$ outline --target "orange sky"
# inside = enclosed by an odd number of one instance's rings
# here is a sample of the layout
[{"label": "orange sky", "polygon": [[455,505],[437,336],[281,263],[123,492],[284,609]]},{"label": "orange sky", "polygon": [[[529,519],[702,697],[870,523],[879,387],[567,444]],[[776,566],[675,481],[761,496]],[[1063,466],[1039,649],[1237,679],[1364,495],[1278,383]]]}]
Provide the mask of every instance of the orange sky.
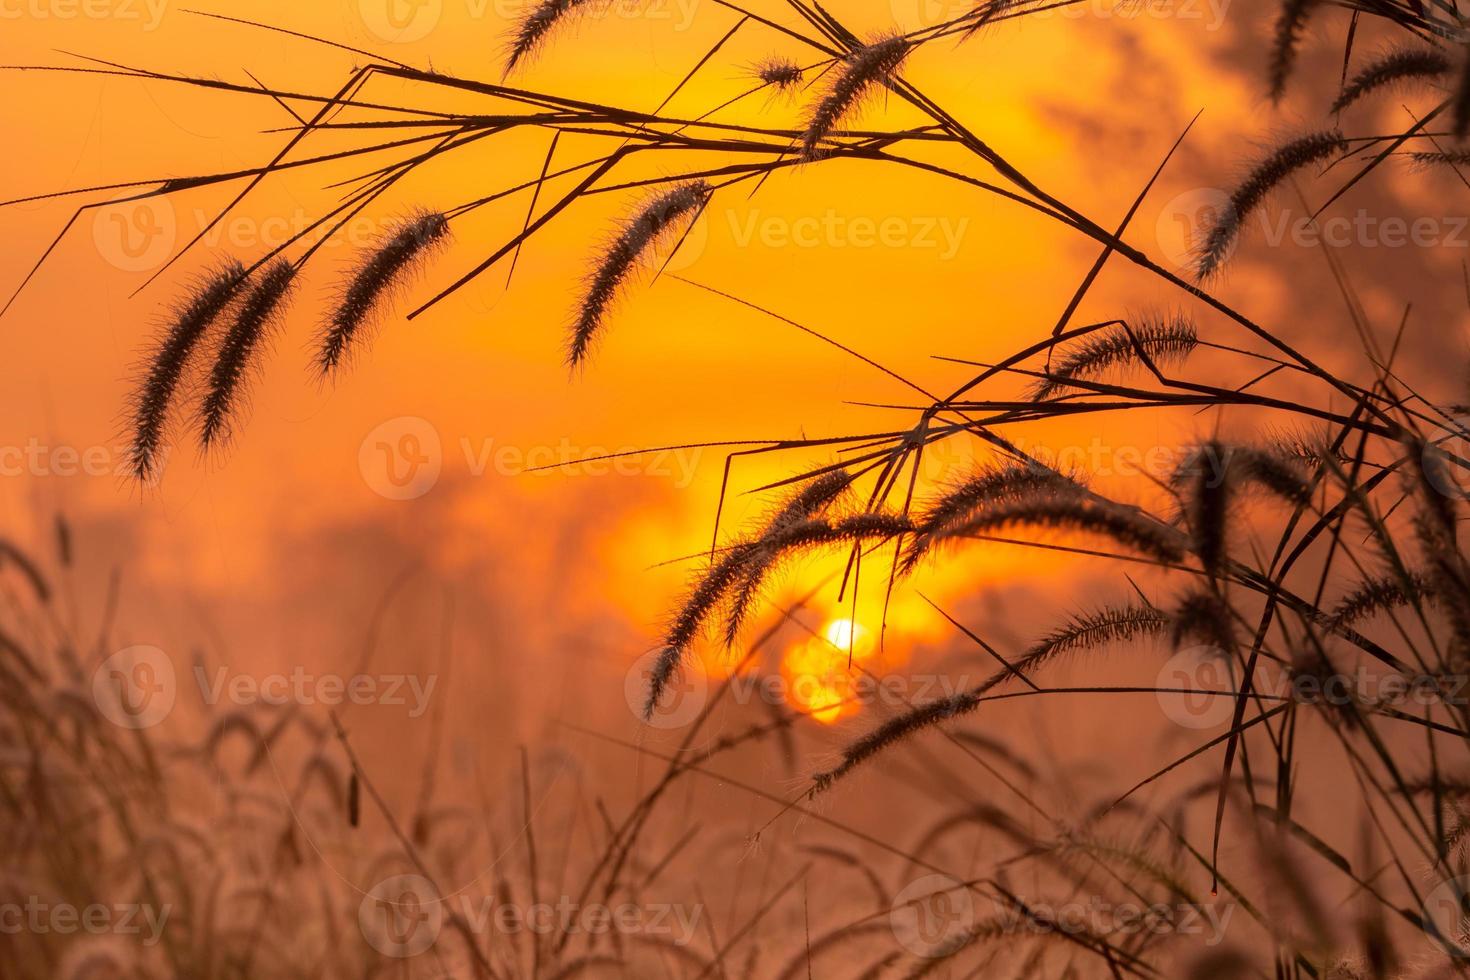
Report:
[{"label": "orange sky", "polygon": [[[565,324],[589,256],[638,196],[608,195],[577,204],[526,248],[509,292],[502,268],[411,325],[394,317],[340,386],[322,391],[306,372],[308,344],[323,296],[373,232],[413,205],[440,207],[535,176],[547,144],[541,132],[490,139],[423,172],[319,258],[252,399],[250,419],[227,458],[203,462],[181,445],[161,486],[143,493],[116,475],[119,420],[136,354],[181,280],[174,275],[130,296],[227,196],[217,188],[178,195],[169,209],[84,219],[1,323],[9,353],[0,364],[0,444],[42,453],[0,486],[6,525],[36,530],[59,508],[96,530],[97,546],[164,602],[185,593],[261,632],[287,631],[286,590],[371,550],[380,538],[473,590],[508,589],[526,615],[614,615],[629,629],[612,654],[628,660],[648,646],[683,570],[650,566],[707,547],[723,460],[718,451],[659,458],[633,473],[526,475],[527,461],[678,442],[830,435],[887,428],[905,417],[843,401],[909,401],[909,393],[871,369],[777,322],[671,279],[630,292],[586,374],[569,379],[562,360]],[[773,177],[755,198],[718,199],[677,264],[680,273],[822,330],[922,384],[949,389],[967,372],[930,354],[992,359],[1047,331],[1095,250],[1010,204],[924,176],[838,162]],[[962,46],[935,44],[905,66],[905,76],[972,126],[1043,185],[1108,224],[1119,218],[1164,151],[1199,108],[1207,113],[1129,236],[1151,254],[1176,249],[1170,203],[1229,180],[1249,142],[1291,123],[1293,108],[1273,116],[1260,99],[1255,64],[1232,68],[1243,35],[1205,3],[1127,17],[1098,0],[1081,16],[1057,15],[999,27]],[[282,143],[291,116],[269,100],[122,79],[7,74],[0,123],[15,142],[0,163],[5,196],[256,165]],[[7,63],[72,64],[62,50],[161,68],[326,93],[339,85],[354,56],[137,0],[101,0],[82,17],[60,0],[40,0],[3,27]],[[615,12],[561,34],[518,84],[650,110],[735,20],[710,0],[662,0],[638,16]],[[249,16],[471,77],[495,79],[513,3],[436,0],[399,9],[395,38],[383,0],[262,1]],[[320,186],[348,168],[275,177],[226,223],[218,244],[247,259],[329,199]],[[408,298],[428,296],[515,232],[529,200],[521,194],[455,225],[455,242]],[[693,115],[747,87],[749,64],[794,46],[747,28],[667,111]],[[0,283],[8,293],[71,212],[69,201],[0,209]],[[992,549],[924,585],[937,602],[960,601],[1043,566],[1035,554]],[[385,498],[379,445],[413,446],[439,442],[437,482],[413,501]],[[1078,316],[1081,323],[1180,299],[1115,265]],[[916,26],[944,11],[925,0],[849,3],[832,4],[861,33]],[[1203,420],[1158,415],[1106,434],[1108,448],[1181,445]],[[352,582],[317,581],[349,623],[359,618],[396,569],[352,568]],[[1250,313],[1281,311],[1285,273],[1251,272],[1250,259],[1228,291]],[[914,593],[896,604],[897,635],[933,639],[942,625]],[[741,464],[736,481],[746,489],[823,459],[814,453]],[[1099,433],[1084,423],[1028,432],[1030,444],[1086,447]],[[728,119],[797,120],[801,102],[755,99]],[[421,98],[422,89],[384,82],[370,91],[385,101]],[[66,448],[94,461],[93,475],[67,476]],[[736,497],[725,527],[757,514],[759,501]],[[477,582],[491,558],[517,572]],[[1370,288],[1366,297],[1375,317],[1395,314]],[[953,477],[959,446],[931,474]],[[566,160],[588,153],[588,143],[566,140]],[[203,267],[202,251],[179,263],[185,274]],[[179,636],[198,624],[176,609]],[[308,627],[328,636],[339,620]]]}]

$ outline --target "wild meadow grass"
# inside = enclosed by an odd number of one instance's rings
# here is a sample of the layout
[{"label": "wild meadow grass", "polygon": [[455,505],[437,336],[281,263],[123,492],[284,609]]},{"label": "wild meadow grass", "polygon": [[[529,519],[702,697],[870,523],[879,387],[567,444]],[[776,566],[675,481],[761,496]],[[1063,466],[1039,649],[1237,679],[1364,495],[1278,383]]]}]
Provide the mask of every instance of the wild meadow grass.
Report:
[{"label": "wild meadow grass", "polygon": [[[770,640],[770,587],[786,567],[822,554],[839,559],[838,598],[911,589],[917,576],[980,548],[1021,546],[1115,562],[1117,592],[1009,653],[961,626],[984,679],[873,717],[831,759],[800,759],[798,784],[731,783],[777,812],[747,843],[775,847],[783,824],[801,820],[830,833],[831,843],[793,855],[754,912],[679,942],[552,932],[495,945],[446,900],[442,938],[427,956],[399,960],[358,939],[352,884],[326,877],[302,844],[303,833],[370,881],[398,871],[432,884],[478,866],[515,834],[469,807],[397,817],[342,725],[298,711],[217,718],[202,746],[163,746],[100,723],[84,696],[89,648],[54,621],[41,572],[16,552],[30,637],[5,642],[4,803],[18,839],[4,866],[20,895],[37,876],[64,890],[172,904],[180,921],[152,948],[76,948],[34,935],[7,946],[0,963],[18,976],[478,976],[908,976],[1398,978],[1465,973],[1470,710],[1454,693],[1470,669],[1470,567],[1458,534],[1466,512],[1465,406],[1433,401],[1397,361],[1409,316],[1389,334],[1349,314],[1323,313],[1317,337],[1255,320],[1227,300],[1221,283],[1253,217],[1291,186],[1309,186],[1325,206],[1390,167],[1460,168],[1470,111],[1466,26],[1446,0],[1284,1],[1266,34],[1263,92],[1279,100],[1304,72],[1301,50],[1314,25],[1347,25],[1337,98],[1321,119],[1249,160],[1184,274],[1141,250],[1127,222],[1113,229],[1050,193],[985,138],[984,120],[960,119],[904,75],[920,49],[956,45],[956,63],[1050,3],[995,0],[917,32],[860,37],[816,2],[782,0],[783,21],[730,1],[731,32],[698,63],[714,65],[737,30],[771,41],[738,103],[778,94],[803,105],[800,127],[725,123],[720,104],[691,119],[517,87],[530,60],[557,57],[556,37],[585,7],[575,0],[534,4],[509,39],[496,82],[372,58],[324,96],[105,64],[57,68],[311,103],[312,111],[278,157],[246,172],[129,183],[134,201],[368,159],[338,205],[248,264],[183,249],[170,265],[204,267],[140,366],[129,414],[134,475],[152,479],[170,438],[193,438],[204,452],[225,447],[324,238],[403,180],[482,138],[529,128],[552,135],[541,174],[401,219],[337,286],[309,370],[330,385],[371,348],[371,333],[418,317],[516,254],[581,199],[608,193],[629,200],[630,212],[590,253],[564,343],[572,372],[596,372],[598,345],[614,341],[620,300],[655,283],[711,201],[751,196],[770,176],[799,167],[814,182],[834,160],[865,161],[898,181],[919,173],[1001,198],[1094,244],[1100,256],[1071,296],[1049,297],[1064,314],[945,394],[731,291],[733,300],[827,340],[912,393],[886,431],[729,446],[733,453],[828,458],[771,487],[765,518],[734,532],[720,524],[667,617],[640,706],[654,720],[702,648],[748,664]],[[1183,757],[1137,747],[1149,772],[1128,791],[1063,812],[1033,791],[1047,764],[1005,745],[986,725],[991,705],[1024,701],[1036,712],[1081,696],[1104,712],[1184,691],[1159,685],[1059,687],[1051,681],[1062,662],[1156,657],[1191,652],[1229,682],[1203,694],[1231,708]],[[733,688],[723,681],[675,743],[630,743],[655,774],[624,813],[600,811],[593,845],[561,854],[577,902],[634,900],[686,844],[675,791],[738,750],[766,744],[789,755],[801,713],[783,705],[739,730],[710,724]],[[1103,490],[1090,472],[1059,471],[1023,448],[1016,432],[1045,421],[1128,417],[1157,410],[1203,412],[1199,442],[1163,480],[1140,476],[1127,498]],[[287,738],[303,761],[294,798],[230,803],[231,827],[191,825],[174,804],[176,773],[239,740],[250,771]],[[423,276],[467,216],[512,194],[535,195],[522,227],[422,296]],[[1073,920],[1057,910],[1102,896],[1135,906],[1234,911],[1226,943],[1180,929],[1118,929],[1116,919]],[[1104,264],[1125,264],[1173,292],[1175,307],[1073,322]],[[530,760],[523,762],[518,872],[476,881],[482,893],[533,902],[548,884],[543,818],[530,814]],[[945,782],[987,780],[988,798],[947,808],[901,780],[941,740],[959,748],[974,768]],[[479,115],[383,105],[363,93],[377,78],[484,100]],[[1416,703],[1306,696],[1362,669],[1434,692]],[[1410,128],[1357,133],[1349,109],[1406,93],[1433,103]],[[872,837],[848,814],[878,792],[919,832],[913,845]],[[984,446],[963,476],[932,487],[919,479],[927,453],[968,438]],[[1009,855],[979,871],[952,847],[956,828],[979,828]],[[311,157],[314,133],[343,118],[363,123],[361,146]],[[992,912],[970,912],[921,951],[903,941],[903,917],[942,926],[983,899]],[[886,865],[950,883],[917,897],[895,890]],[[557,150],[562,133],[596,137],[606,152],[571,163]],[[912,128],[877,129],[880,102],[905,104],[925,120]],[[1251,419],[1252,438],[1226,438],[1204,423],[1233,412]],[[1347,344],[1362,353],[1361,372],[1328,369]],[[629,160],[655,156],[662,176],[631,177]],[[1219,363],[1252,371],[1252,382],[1223,386]],[[933,163],[933,147],[963,154],[964,165]],[[670,886],[698,902],[698,875]],[[239,19],[221,29],[276,30]],[[1389,46],[1363,51],[1367,33]]]}]

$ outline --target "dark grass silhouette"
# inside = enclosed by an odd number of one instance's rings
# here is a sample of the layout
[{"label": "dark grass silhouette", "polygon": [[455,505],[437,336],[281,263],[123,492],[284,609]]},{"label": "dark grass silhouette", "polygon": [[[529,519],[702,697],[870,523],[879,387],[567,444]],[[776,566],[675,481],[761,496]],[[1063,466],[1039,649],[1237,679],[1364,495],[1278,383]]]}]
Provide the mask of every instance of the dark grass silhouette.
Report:
[{"label": "dark grass silhouette", "polygon": [[[1215,292],[1246,225],[1289,181],[1326,194],[1324,208],[1364,178],[1403,159],[1438,168],[1462,163],[1469,104],[1460,15],[1446,3],[1350,2],[1340,5],[1403,42],[1365,60],[1344,37],[1345,68],[1331,109],[1343,122],[1275,145],[1248,168],[1205,237],[1192,283],[1147,256],[1124,227],[1102,224],[1056,197],[904,74],[916,51],[987,38],[1048,6],[1016,0],[982,4],[939,25],[863,40],[823,7],[790,0],[791,27],[730,2],[730,32],[764,32],[772,44],[803,47],[812,62],[777,54],[756,68],[758,85],[724,105],[674,116],[477,80],[373,58],[325,106],[362,124],[363,145],[291,166],[352,167],[369,154],[400,153],[396,167],[373,160],[349,206],[367,206],[391,183],[487,136],[519,128],[578,134],[602,145],[598,156],[568,164],[554,142],[541,171],[411,220],[366,256],[345,282],[317,342],[316,371],[332,378],[460,218],[513,193],[532,199],[524,224],[406,315],[418,318],[522,247],[581,199],[607,192],[626,196],[633,213],[593,255],[567,344],[570,366],[585,371],[638,273],[674,255],[694,218],[718,196],[736,203],[789,167],[815,179],[831,161],[855,160],[1001,195],[1175,291],[1184,308],[1076,325],[1069,319],[1097,277],[1087,275],[1059,325],[991,364],[942,397],[833,338],[781,316],[908,389],[916,403],[882,407],[901,419],[881,433],[773,439],[733,448],[744,454],[831,452],[836,457],[789,478],[765,520],[711,550],[664,629],[641,708],[651,718],[707,641],[748,667],[781,624],[761,631],[771,584],[794,559],[828,558],[841,569],[839,598],[879,588],[887,598],[960,551],[1019,546],[1116,562],[1120,595],[1010,654],[952,620],[988,667],[981,683],[867,715],[790,799],[741,783],[742,791],[845,835],[910,867],[955,877],[956,887],[1017,917],[1009,926],[982,919],[919,962],[891,943],[864,956],[859,976],[983,969],[1004,951],[1036,976],[1367,977],[1463,975],[1463,915],[1437,919],[1430,895],[1467,868],[1465,766],[1470,708],[1445,696],[1406,708],[1358,697],[1328,703],[1280,693],[1265,668],[1320,685],[1359,667],[1445,689],[1470,672],[1470,567],[1460,542],[1469,472],[1462,410],[1424,395],[1369,333],[1344,327],[1324,343],[1362,345],[1363,369],[1337,373]],[[1007,861],[1062,895],[1116,887],[1131,899],[1214,893],[1248,911],[1247,935],[1224,952],[1193,948],[1188,975],[1174,945],[1055,927],[1036,937],[1044,915],[1014,892],[1009,874],[974,873],[858,832],[840,816],[846,786],[889,787],[884,761],[902,758],[954,789],[969,782],[928,768],[928,742],[944,738],[993,779],[994,797],[953,811],[921,794],[893,793],[937,841],[953,826],[977,823],[1017,846]],[[1108,706],[1139,695],[1223,699],[1231,714],[1182,756],[1159,759],[1144,745],[1146,776],[1114,796],[1056,815],[1005,774],[1035,763],[999,746],[984,722],[990,701],[1085,696]],[[341,218],[334,211],[254,264],[215,272],[178,308],[143,377],[134,413],[133,470],[153,478],[182,379],[211,330],[225,321],[200,420],[206,447],[228,435],[248,378],[315,252],[307,235]],[[1207,430],[1172,477],[1139,480],[1126,499],[1086,472],[1059,472],[1022,450],[1010,432],[1033,423],[1208,410],[1213,417],[1247,413],[1261,436],[1244,444]],[[782,737],[808,718],[788,705],[743,729],[705,730],[731,688],[721,683],[672,754],[638,742],[630,749],[667,767],[620,820],[607,815],[579,888],[582,900],[633,895],[638,849],[655,837],[662,795],[717,755]],[[1201,693],[1164,685],[1058,687],[1050,673],[1065,661],[1082,668],[1108,651],[1135,662],[1161,650],[1207,661],[1230,686]],[[1333,800],[1367,809],[1361,857],[1340,852],[1334,827],[1306,826],[1299,772],[1320,770],[1322,744],[1341,752]],[[1325,4],[1284,0],[1263,57],[1268,91],[1278,98],[1301,72],[1309,27],[1330,22]],[[448,117],[426,137],[422,118],[360,98],[358,86],[373,78],[485,100],[487,112]],[[639,975],[628,954],[558,935],[525,949],[510,975],[576,975],[596,958]],[[784,934],[785,975],[825,975],[813,962],[855,945],[869,916]],[[584,11],[574,0],[547,0],[527,12],[508,40],[506,78]],[[734,975],[732,948],[758,955],[751,921],[732,924],[702,952],[673,953],[693,976]],[[800,126],[726,123],[720,111],[771,89],[806,100]],[[1390,92],[1438,100],[1413,126],[1389,135],[1353,121]],[[967,436],[981,441],[966,478],[934,487],[921,478],[926,453]],[[1358,930],[1332,930],[1313,892],[1323,886],[1364,907]],[[281,99],[272,89],[108,67],[104,73]],[[336,779],[376,800],[370,774],[339,730]],[[475,936],[451,921],[471,976],[504,975]],[[233,736],[264,743],[272,730],[255,719],[219,718],[207,746]],[[144,198],[241,178],[237,173],[131,184]],[[921,122],[899,128],[887,122],[879,97]],[[419,866],[421,843],[400,834],[397,858]],[[1321,865],[1307,870],[1282,842],[1304,843]],[[656,178],[624,165],[652,154],[664,165]],[[1208,766],[1205,781],[1177,786],[1182,765]],[[716,293],[764,316],[736,283]],[[285,164],[276,159],[244,174],[270,180]],[[922,155],[937,146],[953,159],[937,171]],[[1250,369],[1252,381],[1228,384],[1221,367]],[[30,705],[52,697],[31,670]],[[792,899],[794,884],[775,890],[763,912]],[[174,968],[192,976],[188,950],[173,949]],[[720,40],[689,77],[719,61]],[[836,896],[812,894],[802,916]]]}]

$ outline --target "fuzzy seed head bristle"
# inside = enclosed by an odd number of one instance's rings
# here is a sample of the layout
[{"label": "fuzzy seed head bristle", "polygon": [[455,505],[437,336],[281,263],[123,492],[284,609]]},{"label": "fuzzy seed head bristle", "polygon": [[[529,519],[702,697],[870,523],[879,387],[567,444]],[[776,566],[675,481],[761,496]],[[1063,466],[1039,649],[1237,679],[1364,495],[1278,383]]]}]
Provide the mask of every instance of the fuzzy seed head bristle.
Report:
[{"label": "fuzzy seed head bristle", "polygon": [[1000,19],[1014,8],[1021,7],[1025,0],[984,0],[977,4],[969,16],[973,18],[965,30],[963,38],[968,39],[981,30]]},{"label": "fuzzy seed head bristle", "polygon": [[676,674],[690,645],[699,637],[707,621],[736,582],[753,550],[750,543],[738,543],[726,549],[696,581],[667,628],[660,653],[651,672],[649,693],[645,705],[645,720],[649,719],[659,703],[668,684]]},{"label": "fuzzy seed head bristle", "polygon": [[982,703],[977,692],[967,691],[937,699],[889,720],[845,747],[840,762],[834,768],[813,775],[813,793],[820,793],[864,763],[891,747],[928,728],[972,712]]},{"label": "fuzzy seed head bristle", "polygon": [[220,342],[199,412],[201,447],[207,451],[222,443],[230,434],[234,417],[249,380],[249,374],[262,347],[279,324],[296,281],[297,268],[287,260],[280,259],[265,269],[244,296],[231,327]]},{"label": "fuzzy seed head bristle", "polygon": [[340,297],[320,335],[315,363],[318,373],[324,377],[334,376],[344,365],[364,331],[382,312],[388,299],[430,255],[447,244],[450,232],[447,218],[441,213],[422,213],[407,221],[367,256],[341,286]]},{"label": "fuzzy seed head bristle", "polygon": [[1339,113],[1369,94],[1404,81],[1434,79],[1448,73],[1452,66],[1449,58],[1440,51],[1426,48],[1413,48],[1391,51],[1361,70],[1342,91],[1332,106],[1333,113]]},{"label": "fuzzy seed head bristle", "polygon": [[1143,363],[1139,349],[1156,363],[1177,363],[1187,358],[1198,347],[1198,336],[1194,324],[1181,316],[1144,321],[1130,332],[1121,324],[1085,337],[1053,364],[1048,377],[1038,380],[1031,389],[1031,397],[1039,401],[1055,396],[1067,388],[1067,381],[1074,379],[1093,380],[1106,375],[1109,371]]},{"label": "fuzzy seed head bristle", "polygon": [[822,145],[846,116],[857,108],[876,88],[886,85],[912,49],[909,41],[900,36],[890,36],[878,40],[851,53],[837,73],[827,92],[811,112],[802,143],[802,158],[809,161],[821,157],[823,150]]},{"label": "fuzzy seed head bristle", "polygon": [[544,45],[553,29],[578,8],[585,5],[589,0],[541,0],[519,23],[512,34],[504,72],[506,77],[526,58]]},{"label": "fuzzy seed head bristle", "polygon": [[[1166,564],[1178,563],[1184,555],[1181,536],[1175,531],[1133,510],[1075,491],[1056,492],[1044,490],[978,509],[932,533],[925,544],[927,549],[948,541],[1018,528],[1090,533],[1105,537],[1130,550]],[[912,570],[919,557],[912,548],[902,566]]]},{"label": "fuzzy seed head bristle", "polygon": [[1311,488],[1291,460],[1264,450],[1212,440],[1197,447],[1178,467],[1172,477],[1173,484],[1180,489],[1194,550],[1208,573],[1218,575],[1227,557],[1227,540],[1231,503],[1238,491],[1249,485],[1257,487],[1292,505],[1305,507],[1311,502]]},{"label": "fuzzy seed head bristle", "polygon": [[1411,154],[1410,158],[1417,169],[1424,170],[1440,167],[1458,168],[1470,165],[1470,151],[1419,151]]},{"label": "fuzzy seed head bristle", "polygon": [[952,528],[961,525],[980,510],[1015,501],[1037,494],[1082,495],[1086,490],[1077,480],[1046,467],[1022,463],[983,467],[968,478],[952,486],[922,507],[916,523],[915,535],[901,562],[900,570],[906,574],[912,570],[936,543],[944,539]]},{"label": "fuzzy seed head bristle", "polygon": [[1462,46],[1462,61],[1459,75],[1453,96],[1453,106],[1452,127],[1455,138],[1463,140],[1470,131],[1470,41]]},{"label": "fuzzy seed head bristle", "polygon": [[1378,614],[1425,600],[1432,593],[1432,586],[1425,576],[1409,572],[1406,576],[1394,575],[1366,580],[1342,598],[1327,617],[1327,625],[1334,630],[1352,627],[1362,621]]},{"label": "fuzzy seed head bristle", "polygon": [[1230,610],[1226,603],[1212,592],[1196,591],[1185,597],[1175,611],[1173,618],[1172,643],[1177,649],[1193,640],[1208,646],[1221,656],[1232,654],[1237,642],[1235,627]]},{"label": "fuzzy seed head bristle", "polygon": [[775,510],[753,542],[754,547],[742,570],[738,587],[732,590],[725,618],[724,637],[727,648],[733,646],[758,597],[763,582],[781,558],[780,548],[776,543],[791,528],[814,518],[830,509],[847,495],[853,479],[846,470],[838,469],[815,478],[806,483]]},{"label": "fuzzy seed head bristle", "polygon": [[800,85],[804,79],[804,72],[800,67],[790,60],[779,58],[772,58],[758,64],[755,69],[755,74],[764,84],[775,87],[779,91],[788,91]]},{"label": "fuzzy seed head bristle", "polygon": [[706,181],[699,180],[678,185],[651,199],[615,236],[587,281],[586,289],[571,328],[567,358],[569,366],[575,369],[583,365],[614,301],[625,284],[637,271],[640,261],[665,238],[669,237],[704,208],[714,190]]},{"label": "fuzzy seed head bristle", "polygon": [[131,412],[132,436],[128,459],[129,470],[136,479],[146,482],[156,479],[172,404],[191,357],[207,332],[234,300],[244,281],[245,268],[237,261],[231,260],[218,270],[206,276],[186,301],[182,303],[150,358],[142,379],[134,395]]},{"label": "fuzzy seed head bristle", "polygon": [[1286,84],[1294,66],[1298,48],[1306,27],[1306,22],[1319,0],[1283,0],[1275,28],[1270,67],[1270,93],[1273,101],[1279,102],[1285,92]]},{"label": "fuzzy seed head bristle", "polygon": [[1203,281],[1218,272],[1231,251],[1247,219],[1285,179],[1301,170],[1323,162],[1347,149],[1347,142],[1339,132],[1331,130],[1305,135],[1279,146],[1254,167],[1232,194],[1228,206],[1224,208],[1208,232],[1198,257],[1196,277]]}]

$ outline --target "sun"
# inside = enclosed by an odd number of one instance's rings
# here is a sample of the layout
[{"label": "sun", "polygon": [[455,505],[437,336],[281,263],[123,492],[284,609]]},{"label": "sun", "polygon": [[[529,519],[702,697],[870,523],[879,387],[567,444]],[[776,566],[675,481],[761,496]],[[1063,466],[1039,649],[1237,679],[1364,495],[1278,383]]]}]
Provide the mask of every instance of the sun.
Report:
[{"label": "sun", "polygon": [[862,674],[860,663],[873,657],[876,648],[867,629],[848,618],[838,618],[831,621],[817,633],[794,645],[783,658],[782,671],[792,705],[822,723],[831,724],[861,710],[858,681]]},{"label": "sun", "polygon": [[855,647],[854,640],[863,640],[866,636],[867,630],[846,617],[832,620],[823,632],[828,643],[840,650],[845,652]]}]

